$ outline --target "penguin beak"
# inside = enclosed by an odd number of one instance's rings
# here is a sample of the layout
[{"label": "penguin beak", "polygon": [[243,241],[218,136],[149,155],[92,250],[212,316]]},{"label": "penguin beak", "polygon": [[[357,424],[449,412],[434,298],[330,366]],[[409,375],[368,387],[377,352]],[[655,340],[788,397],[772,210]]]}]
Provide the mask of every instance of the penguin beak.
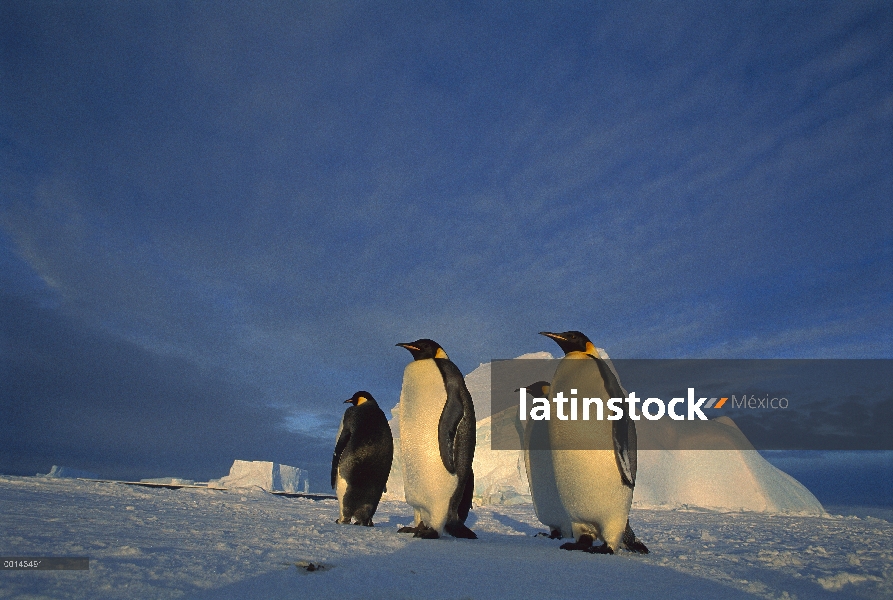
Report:
[{"label": "penguin beak", "polygon": [[413,351],[419,351],[421,350],[417,347],[409,343],[398,343],[394,345],[396,346],[403,347],[408,350]]},{"label": "penguin beak", "polygon": [[346,400],[345,399],[344,403],[351,403],[353,402],[353,398],[350,398]]},{"label": "penguin beak", "polygon": [[540,335],[543,335],[553,339],[563,341],[567,341],[566,338],[565,338],[558,334],[549,332],[539,332]]},{"label": "penguin beak", "polygon": [[[536,393],[534,391],[528,390],[528,394],[535,397]],[[538,392],[543,394],[548,395],[543,388]],[[519,392],[521,388],[518,388],[514,390],[515,393]]]}]

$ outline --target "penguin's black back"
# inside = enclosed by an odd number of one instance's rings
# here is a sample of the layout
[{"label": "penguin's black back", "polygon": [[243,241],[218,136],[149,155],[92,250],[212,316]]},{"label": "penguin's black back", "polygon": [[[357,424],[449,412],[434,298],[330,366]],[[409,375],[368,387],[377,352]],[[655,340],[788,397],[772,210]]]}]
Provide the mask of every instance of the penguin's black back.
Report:
[{"label": "penguin's black back", "polygon": [[[634,489],[637,471],[637,435],[635,422],[625,410],[622,419],[612,422],[612,435],[616,461],[623,483],[629,487]],[[625,394],[611,369],[603,359],[590,355],[597,365],[601,376],[605,384],[605,388],[610,398],[623,398]]]},{"label": "penguin's black back", "polygon": [[368,400],[360,405],[350,407],[346,410],[343,418],[341,439],[347,437],[345,442],[339,439],[340,452],[337,446],[332,473],[333,484],[338,471],[351,487],[383,490],[389,474],[393,457],[393,439],[389,424],[383,412],[374,400]]},{"label": "penguin's black back", "polygon": [[441,457],[448,471],[457,475],[460,482],[450,501],[450,515],[461,523],[465,522],[470,509],[474,484],[472,465],[476,442],[476,422],[472,398],[467,388],[464,378],[458,368],[449,359],[435,358],[435,362],[442,375],[447,398],[439,424],[439,436]]}]

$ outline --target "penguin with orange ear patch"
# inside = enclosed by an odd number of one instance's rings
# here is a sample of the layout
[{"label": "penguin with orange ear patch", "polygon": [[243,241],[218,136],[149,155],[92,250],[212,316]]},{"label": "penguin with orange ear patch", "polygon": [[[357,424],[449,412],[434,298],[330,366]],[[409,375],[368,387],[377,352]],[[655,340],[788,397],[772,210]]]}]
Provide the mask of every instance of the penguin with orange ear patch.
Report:
[{"label": "penguin with orange ear patch", "polygon": [[[637,473],[637,435],[634,421],[625,410],[620,420],[577,421],[560,417],[548,420],[548,432],[556,490],[571,524],[571,533],[576,540],[562,545],[561,549],[612,554],[621,547],[639,553],[648,553],[647,547],[635,537],[628,520]],[[562,333],[544,332],[540,333],[554,340],[565,353],[557,368],[550,386],[550,401],[560,392],[566,397],[584,396],[604,400],[627,397],[612,366],[600,356],[594,345],[585,334],[578,331],[567,331]],[[605,542],[600,547],[592,544],[596,538]]]},{"label": "penguin with orange ear patch", "polygon": [[[548,421],[529,420],[524,430],[524,456],[531,496],[536,515],[541,522],[549,527],[550,534],[540,533],[536,535],[559,539],[572,536],[572,527],[569,516],[562,503],[556,485],[552,454],[549,445]],[[648,549],[636,536],[627,520],[620,547],[633,552],[648,553]],[[550,398],[551,384],[545,380],[524,386],[534,398]]]},{"label": "penguin with orange ear patch", "polygon": [[[523,447],[527,476],[531,497],[537,518],[551,530],[548,535],[552,540],[571,536],[572,526],[568,515],[562,503],[556,486],[554,468],[552,462],[552,453],[549,447],[548,421],[530,420],[525,422]],[[524,387],[533,398],[550,398],[550,382],[539,381]]]},{"label": "penguin with orange ear patch", "polygon": [[386,417],[371,394],[365,391],[358,391],[344,403],[352,404],[344,413],[333,455],[331,475],[331,485],[336,491],[340,508],[338,523],[349,524],[354,518],[358,525],[373,526],[372,518],[380,501],[390,472],[393,456],[393,437]]},{"label": "penguin with orange ear patch", "polygon": [[405,498],[415,511],[415,525],[397,530],[430,540],[439,537],[445,532],[457,538],[476,539],[477,535],[465,525],[470,509],[474,485],[472,466],[476,441],[476,423],[473,403],[462,374],[437,342],[424,338],[414,342],[396,344],[410,351],[414,360],[405,367],[400,400],[400,426]]}]

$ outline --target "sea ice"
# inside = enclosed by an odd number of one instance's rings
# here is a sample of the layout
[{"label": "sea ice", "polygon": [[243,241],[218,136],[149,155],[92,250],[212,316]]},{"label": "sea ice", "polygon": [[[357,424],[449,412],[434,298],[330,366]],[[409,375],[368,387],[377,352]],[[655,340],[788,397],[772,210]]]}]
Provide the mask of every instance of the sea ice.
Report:
[{"label": "sea ice", "polygon": [[91,479],[100,479],[99,475],[91,472],[85,471],[63,466],[53,465],[49,473],[45,474],[37,474],[38,477],[78,478]]}]

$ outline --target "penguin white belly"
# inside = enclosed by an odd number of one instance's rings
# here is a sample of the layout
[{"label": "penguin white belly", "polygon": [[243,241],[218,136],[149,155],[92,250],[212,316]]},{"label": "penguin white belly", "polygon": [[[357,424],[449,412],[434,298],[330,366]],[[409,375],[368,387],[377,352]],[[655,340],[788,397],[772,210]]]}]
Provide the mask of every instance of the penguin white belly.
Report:
[{"label": "penguin white belly", "polygon": [[336,482],[336,494],[340,503],[346,493],[348,484],[341,474],[339,467]]},{"label": "penguin white belly", "polygon": [[[345,517],[344,510],[344,504],[343,499],[347,490],[347,483],[341,473],[340,463],[336,470],[336,476],[335,489],[341,514],[339,520]],[[335,439],[340,439],[343,429],[344,424],[343,418]]]},{"label": "penguin white belly", "polygon": [[336,485],[336,494],[338,499],[341,515],[340,514],[341,519],[349,518],[351,516],[346,514],[345,510],[344,499],[348,486],[347,482],[342,475],[339,467],[337,472]]},{"label": "penguin white belly", "polygon": [[614,549],[619,547],[628,518],[632,497],[632,489],[623,485],[616,463],[613,450],[555,450],[554,457],[557,487],[564,507],[572,524],[573,534],[576,538],[585,533],[601,539]]},{"label": "penguin white belly", "polygon": [[400,401],[400,425],[405,497],[407,503],[415,508],[417,518],[442,534],[447,519],[450,500],[458,485],[458,477],[448,472],[444,466],[440,454],[438,430],[440,420],[447,397],[442,375],[433,359],[413,361],[405,369]]},{"label": "penguin white belly", "polygon": [[[619,546],[627,521],[632,498],[632,489],[624,485],[613,449],[613,421],[597,420],[594,415],[586,422],[579,411],[580,420],[561,420],[552,415],[549,428],[556,485],[562,504],[572,522],[575,538],[584,533],[603,539],[615,551]],[[561,361],[552,382],[552,395],[563,392],[566,397],[577,397],[582,409],[582,398],[600,397],[604,402],[609,398],[595,362],[585,354],[573,352]],[[610,413],[605,406],[605,418]]]}]

